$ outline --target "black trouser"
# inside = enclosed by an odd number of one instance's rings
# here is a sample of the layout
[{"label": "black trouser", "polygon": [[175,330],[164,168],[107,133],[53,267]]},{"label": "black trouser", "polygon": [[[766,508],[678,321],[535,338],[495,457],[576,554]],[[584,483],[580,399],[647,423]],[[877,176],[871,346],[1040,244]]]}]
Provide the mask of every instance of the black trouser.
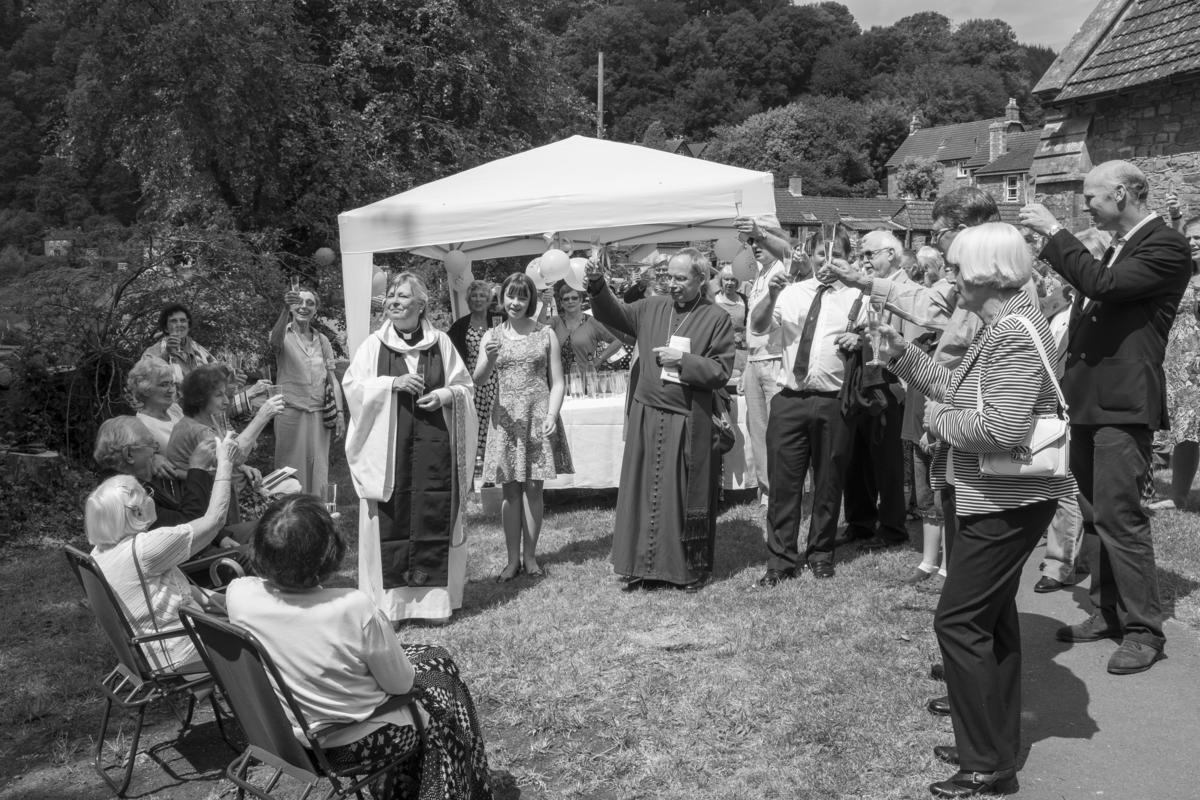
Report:
[{"label": "black trouser", "polygon": [[845,516],[848,529],[865,534],[874,531],[888,541],[908,541],[905,521],[906,505],[903,486],[904,472],[904,450],[901,435],[904,407],[891,396],[887,408],[878,415],[861,415],[850,422],[850,457],[844,485]]},{"label": "black trouser", "polygon": [[1049,500],[992,514],[961,517],[949,557],[948,572],[935,617],[935,629],[943,658],[960,769],[965,771],[990,772],[1015,768],[1020,742],[1021,695],[1020,690],[1021,659],[1020,634],[1016,598],[1023,565],[1053,517],[1058,501]]},{"label": "black trouser", "polygon": [[1091,564],[1091,602],[1111,625],[1119,625],[1126,638],[1161,650],[1165,641],[1162,629],[1163,619],[1150,522],[1140,501],[1151,455],[1152,432],[1145,426],[1097,426],[1071,425],[1070,467],[1080,489],[1084,534],[1100,539],[1084,543],[1088,553],[1098,552],[1098,560]]},{"label": "black trouser", "polygon": [[811,466],[813,473],[813,504],[805,560],[809,563],[832,561],[844,478],[848,457],[849,436],[836,393],[799,392],[784,388],[771,401],[766,435],[770,489],[767,515],[768,537],[768,568],[780,570],[794,569],[802,564],[798,543],[803,487],[806,474]]}]

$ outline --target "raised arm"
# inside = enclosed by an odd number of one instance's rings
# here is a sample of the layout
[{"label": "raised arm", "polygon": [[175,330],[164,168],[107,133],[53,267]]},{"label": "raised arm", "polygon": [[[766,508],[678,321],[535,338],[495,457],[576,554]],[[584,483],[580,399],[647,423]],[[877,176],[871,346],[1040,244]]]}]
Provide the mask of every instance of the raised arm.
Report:
[{"label": "raised arm", "polygon": [[767,292],[751,311],[750,328],[755,335],[764,335],[770,332],[776,325],[775,316],[775,306],[779,295],[788,283],[786,274],[779,273],[770,279]]},{"label": "raised arm", "polygon": [[223,439],[218,439],[215,443],[217,465],[207,508],[204,516],[191,522],[193,536],[190,555],[194,555],[210,544],[224,525],[231,495],[231,477],[238,444],[231,434],[227,434]]}]

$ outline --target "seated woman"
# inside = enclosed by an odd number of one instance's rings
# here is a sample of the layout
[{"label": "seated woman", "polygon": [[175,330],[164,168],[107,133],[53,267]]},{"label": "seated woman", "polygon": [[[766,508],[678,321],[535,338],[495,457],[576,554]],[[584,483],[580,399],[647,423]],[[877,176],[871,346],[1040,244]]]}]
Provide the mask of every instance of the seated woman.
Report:
[{"label": "seated woman", "polygon": [[[197,367],[183,379],[181,405],[184,417],[174,425],[165,455],[175,469],[185,469],[197,444],[215,434],[223,435],[230,431],[226,410],[229,406],[229,375],[226,367],[218,362]],[[239,448],[233,486],[235,502],[230,508],[230,522],[240,521],[242,508],[251,516],[259,516],[254,512],[259,506],[254,499],[261,482],[261,473],[256,469],[244,465],[245,459],[253,450],[266,423],[281,412],[284,406],[283,397],[268,397],[236,440]]]},{"label": "seated woman", "polygon": [[321,585],[341,566],[347,544],[320,500],[309,495],[293,495],[273,501],[257,525],[253,545],[253,564],[261,577],[236,579],[228,587],[227,608],[230,621],[252,632],[271,656],[312,728],[340,726],[320,739],[335,765],[378,759],[411,749],[417,736],[408,709],[372,716],[391,695],[418,692],[431,751],[383,777],[370,788],[375,800],[422,796],[466,800],[491,797],[485,752],[471,697],[446,650],[426,645],[400,645],[386,616],[364,592],[351,588],[326,588]]},{"label": "seated woman", "polygon": [[[126,386],[129,397],[137,412],[136,417],[143,422],[158,444],[160,453],[165,451],[175,424],[184,416],[176,401],[176,384],[172,366],[156,356],[145,356],[131,368],[127,377]],[[160,457],[165,467],[166,457]]]},{"label": "seated woman", "polygon": [[[209,544],[222,528],[230,496],[230,478],[237,446],[231,436],[216,442],[217,469],[206,513],[200,518],[177,526],[152,528],[155,521],[155,501],[134,475],[118,475],[108,478],[88,497],[85,507],[85,526],[89,541],[94,547],[92,555],[125,610],[135,634],[149,634],[178,626],[178,609],[182,603],[194,602],[204,608],[222,608],[221,597],[190,584],[178,567]],[[152,667],[189,673],[206,671],[189,639],[185,636],[157,641],[143,649]],[[152,452],[153,442],[140,445]]]}]

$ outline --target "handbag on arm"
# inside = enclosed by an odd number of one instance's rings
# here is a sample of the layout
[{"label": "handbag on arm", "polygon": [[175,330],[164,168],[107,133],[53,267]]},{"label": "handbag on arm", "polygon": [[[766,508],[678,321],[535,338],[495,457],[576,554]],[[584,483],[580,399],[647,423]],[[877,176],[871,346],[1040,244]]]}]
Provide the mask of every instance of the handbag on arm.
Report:
[{"label": "handbag on arm", "polygon": [[[1064,477],[1069,474],[1069,428],[1068,407],[1041,339],[1031,321],[1024,316],[1015,315],[1028,331],[1046,369],[1057,397],[1059,412],[1055,415],[1032,415],[1029,431],[1022,442],[1006,452],[979,454],[979,469],[982,474],[1000,476],[1043,476]],[[981,379],[977,384],[977,409],[983,411]]]}]

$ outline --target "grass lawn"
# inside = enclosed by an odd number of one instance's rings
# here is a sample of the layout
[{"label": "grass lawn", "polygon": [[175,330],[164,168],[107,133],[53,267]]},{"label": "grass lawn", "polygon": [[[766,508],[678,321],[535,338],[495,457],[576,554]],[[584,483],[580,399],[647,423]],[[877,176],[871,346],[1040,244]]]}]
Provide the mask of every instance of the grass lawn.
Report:
[{"label": "grass lawn", "polygon": [[[914,552],[840,556],[836,579],[818,582],[809,575],[767,591],[754,587],[765,556],[758,505],[733,505],[723,510],[718,527],[716,584],[694,596],[674,591],[622,594],[607,562],[612,522],[612,495],[556,500],[548,505],[540,556],[548,575],[499,584],[493,580],[504,564],[503,537],[496,519],[484,519],[473,505],[469,575],[464,608],[447,628],[404,626],[401,639],[446,645],[455,656],[473,693],[484,725],[491,768],[511,773],[521,798],[907,798],[927,796],[926,785],[949,774],[930,754],[932,746],[953,741],[948,722],[928,716],[922,703],[943,689],[925,676],[937,653],[930,622],[937,597],[898,585],[918,557]],[[101,705],[94,685],[112,662],[59,552],[61,542],[81,543],[81,526],[18,537],[0,552],[0,670],[0,788],[0,797],[108,797],[87,760]],[[141,797],[216,798],[231,787],[217,776],[231,757],[209,723],[188,740],[197,755],[163,752],[179,779],[152,762],[139,766],[132,792]],[[1160,513],[1154,522],[1164,594],[1175,616],[1200,631],[1200,527],[1194,514]],[[351,554],[334,583],[353,586],[355,558]],[[166,719],[153,732],[160,740],[175,730]],[[353,509],[345,507],[346,524],[352,529]]]}]

